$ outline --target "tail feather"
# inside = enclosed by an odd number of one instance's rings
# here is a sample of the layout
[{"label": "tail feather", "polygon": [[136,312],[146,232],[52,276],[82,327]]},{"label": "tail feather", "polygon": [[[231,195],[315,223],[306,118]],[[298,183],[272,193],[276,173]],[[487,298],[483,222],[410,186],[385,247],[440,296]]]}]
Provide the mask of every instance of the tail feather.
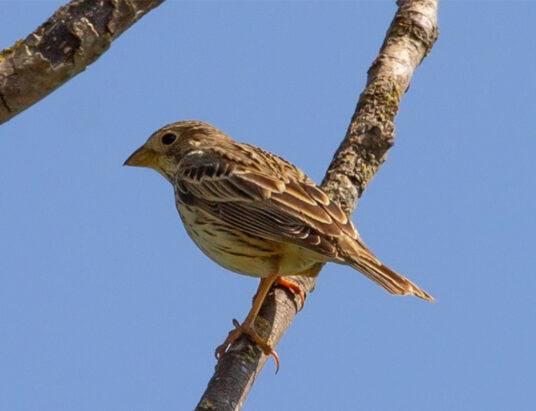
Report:
[{"label": "tail feather", "polygon": [[428,301],[435,302],[434,298],[411,281],[397,273],[381,263],[362,242],[352,242],[352,247],[343,247],[347,250],[350,248],[354,249],[354,253],[345,257],[346,262],[353,267],[381,286],[387,291],[392,294],[401,295],[413,295],[419,297]]}]

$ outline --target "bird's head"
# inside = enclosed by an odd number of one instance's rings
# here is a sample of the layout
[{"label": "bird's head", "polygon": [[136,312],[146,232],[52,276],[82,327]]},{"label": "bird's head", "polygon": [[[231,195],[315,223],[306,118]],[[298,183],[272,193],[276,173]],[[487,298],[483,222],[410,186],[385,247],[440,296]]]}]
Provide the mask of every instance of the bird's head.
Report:
[{"label": "bird's head", "polygon": [[173,179],[178,169],[180,161],[187,153],[200,147],[208,140],[215,140],[230,139],[224,133],[209,124],[196,121],[182,121],[167,125],[157,131],[151,135],[144,145],[137,150],[125,161],[124,165],[152,168],[160,173],[169,181],[173,183]]}]

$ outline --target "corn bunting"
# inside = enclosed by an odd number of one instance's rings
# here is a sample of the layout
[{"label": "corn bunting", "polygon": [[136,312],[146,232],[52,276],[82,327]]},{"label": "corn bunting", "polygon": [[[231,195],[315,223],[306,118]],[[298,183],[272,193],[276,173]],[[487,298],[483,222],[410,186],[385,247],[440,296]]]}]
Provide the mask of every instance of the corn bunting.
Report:
[{"label": "corn bunting", "polygon": [[234,272],[260,278],[260,284],[251,309],[242,325],[234,319],[235,328],[216,352],[217,359],[221,357],[231,343],[242,334],[247,334],[268,354],[272,354],[279,365],[276,353],[254,330],[254,321],[271,286],[276,282],[289,287],[299,295],[303,306],[303,292],[293,283],[280,277],[303,274],[318,263],[332,262],[349,265],[362,273],[392,294],[403,295],[411,294],[432,302],[434,298],[407,279],[382,264],[365,245],[352,223],[340,208],[311,180],[300,170],[282,158],[254,146],[236,142],[219,130],[205,122],[183,121],[168,125],[155,132],[145,143],[126,160],[125,165],[148,167],[157,171],[173,185],[177,209],[188,234],[198,247],[209,257],[222,266]]}]

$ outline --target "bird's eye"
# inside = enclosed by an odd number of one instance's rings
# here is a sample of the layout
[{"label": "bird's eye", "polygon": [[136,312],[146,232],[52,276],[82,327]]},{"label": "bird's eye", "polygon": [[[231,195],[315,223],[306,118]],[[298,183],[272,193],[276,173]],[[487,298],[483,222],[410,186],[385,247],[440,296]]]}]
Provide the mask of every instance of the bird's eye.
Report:
[{"label": "bird's eye", "polygon": [[163,135],[161,140],[164,145],[169,145],[173,143],[176,139],[176,135],[171,133],[168,133]]}]

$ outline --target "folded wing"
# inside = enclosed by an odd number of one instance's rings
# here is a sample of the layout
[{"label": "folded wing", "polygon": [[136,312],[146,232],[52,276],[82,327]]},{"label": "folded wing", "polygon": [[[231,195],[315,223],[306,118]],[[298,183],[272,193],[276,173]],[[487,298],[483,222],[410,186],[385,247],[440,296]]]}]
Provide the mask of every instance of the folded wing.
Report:
[{"label": "folded wing", "polygon": [[294,244],[307,248],[331,258],[337,257],[337,251],[332,239],[346,234],[353,238],[357,238],[357,233],[351,222],[340,208],[320,189],[298,169],[279,157],[249,145],[234,143],[233,151],[222,147],[196,150],[188,154],[181,160],[176,178],[178,195],[182,201],[196,206],[245,232],[265,238]]}]

